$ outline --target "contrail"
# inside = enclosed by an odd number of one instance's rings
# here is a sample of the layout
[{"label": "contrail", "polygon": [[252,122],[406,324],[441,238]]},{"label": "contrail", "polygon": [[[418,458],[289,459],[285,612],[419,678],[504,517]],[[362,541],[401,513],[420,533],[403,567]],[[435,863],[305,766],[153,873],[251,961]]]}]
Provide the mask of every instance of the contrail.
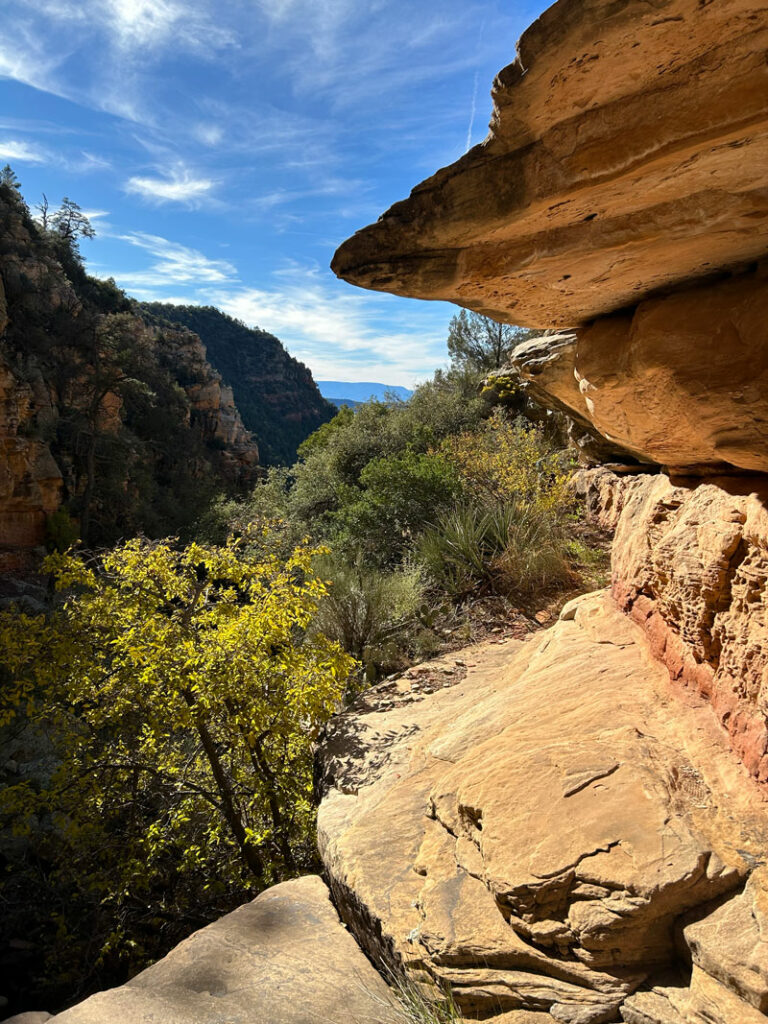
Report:
[{"label": "contrail", "polygon": [[465,153],[471,148],[471,144],[473,128],[476,111],[476,103],[478,83],[478,71],[476,71],[474,77],[474,85],[472,97],[470,118],[468,127]]}]

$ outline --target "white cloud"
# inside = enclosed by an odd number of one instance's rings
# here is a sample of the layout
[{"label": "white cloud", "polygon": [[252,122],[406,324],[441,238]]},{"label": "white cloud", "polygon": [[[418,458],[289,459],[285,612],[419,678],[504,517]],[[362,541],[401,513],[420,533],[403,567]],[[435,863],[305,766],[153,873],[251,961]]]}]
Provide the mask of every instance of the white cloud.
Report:
[{"label": "white cloud", "polygon": [[80,157],[76,159],[72,162],[73,169],[81,173],[86,173],[92,171],[99,171],[111,169],[112,165],[108,159],[93,153],[86,151],[81,151]]},{"label": "white cloud", "polygon": [[46,155],[39,148],[22,141],[8,140],[0,140],[0,160],[24,162],[29,163],[42,163],[46,162]]},{"label": "white cloud", "polygon": [[129,179],[125,186],[126,192],[139,195],[148,200],[156,203],[177,202],[196,207],[203,200],[209,198],[215,186],[215,182],[208,178],[194,176],[186,167],[178,166],[165,177],[148,177],[136,176]]},{"label": "white cloud", "polygon": [[237,282],[237,272],[233,264],[224,260],[212,260],[197,250],[151,234],[135,232],[127,235],[117,236],[122,240],[149,253],[154,261],[146,270],[118,274],[120,284],[137,293],[142,298],[149,289],[154,294],[155,289],[181,286],[220,285]]},{"label": "white cloud", "polygon": [[[139,123],[153,123],[157,104],[151,88],[153,70],[166,54],[192,54],[196,60],[214,61],[221,51],[238,45],[238,36],[213,0],[35,0],[4,0],[2,11],[2,37],[0,41],[0,78],[6,77],[50,93]],[[74,64],[89,71],[85,76],[72,74]]]},{"label": "white cloud", "polygon": [[199,141],[208,146],[218,146],[222,140],[224,133],[222,126],[217,124],[204,122],[196,125],[192,132],[193,136]]},{"label": "white cloud", "polygon": [[315,268],[291,266],[277,272],[278,286],[272,289],[242,288],[207,288],[198,293],[202,301],[216,305],[229,314],[251,325],[258,326],[277,335],[293,355],[307,363],[319,379],[360,379],[361,375],[387,383],[410,385],[427,376],[446,359],[445,338],[450,314],[437,307],[356,291]]}]

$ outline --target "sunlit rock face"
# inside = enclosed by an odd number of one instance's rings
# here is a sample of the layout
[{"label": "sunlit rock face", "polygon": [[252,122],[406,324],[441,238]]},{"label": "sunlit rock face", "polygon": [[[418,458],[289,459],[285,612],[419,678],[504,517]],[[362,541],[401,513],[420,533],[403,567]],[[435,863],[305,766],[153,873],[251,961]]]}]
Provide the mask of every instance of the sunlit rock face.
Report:
[{"label": "sunlit rock face", "polygon": [[515,350],[510,369],[543,404],[554,404],[642,461],[662,464],[675,472],[702,475],[726,471],[768,472],[768,263],[753,269],[642,302],[637,306],[600,319],[585,327],[528,341]]},{"label": "sunlit rock face", "polygon": [[274,886],[253,900],[186,939],[161,960],[122,986],[97,995],[51,1019],[62,1024],[228,1024],[291,1024],[396,1021],[388,988],[340,922],[325,885],[318,876],[307,876]]},{"label": "sunlit rock face", "polygon": [[427,299],[447,299],[507,322],[533,327],[574,327],[637,302],[652,293],[762,257],[768,246],[768,67],[764,58],[768,43],[765,4],[759,0],[561,0],[546,11],[520,39],[517,59],[499,73],[493,87],[494,112],[487,140],[413,189],[412,195],[340,246],[332,265],[338,276],[364,287]]},{"label": "sunlit rock face", "polygon": [[605,438],[608,452],[627,455],[621,477],[599,469],[573,483],[590,513],[614,533],[611,594],[582,598],[549,633],[496,662],[481,651],[459,685],[421,699],[398,687],[337,720],[320,752],[324,798],[318,819],[321,852],[344,915],[373,956],[449,982],[466,1016],[514,1024],[758,1024],[768,1011],[768,892],[764,864],[768,770],[768,516],[768,6],[755,0],[558,0],[521,38],[517,59],[496,77],[490,136],[339,247],[331,266],[340,277],[364,287],[429,299],[447,299],[500,320],[549,332],[515,350],[510,370],[538,403],[569,413],[579,428]]},{"label": "sunlit rock face", "polygon": [[[514,1024],[530,1020],[593,1024],[623,1019],[668,1024],[751,1021],[768,1001],[768,967],[763,940],[765,890],[759,865],[768,822],[758,787],[746,784],[738,761],[706,706],[684,705],[663,666],[650,657],[643,630],[620,613],[611,596],[598,592],[570,603],[554,628],[520,644],[484,645],[464,652],[461,668],[442,659],[413,680],[381,685],[332,723],[321,747],[319,773],[323,795],[318,824],[320,850],[341,912],[374,959],[404,964],[448,983],[466,1016]],[[685,1012],[705,996],[681,974],[671,982],[664,972],[679,966],[680,949],[687,950],[732,1016],[639,1016],[648,1001],[669,1002],[668,985]],[[759,915],[742,929],[755,905]]]},{"label": "sunlit rock face", "polygon": [[583,472],[576,484],[586,498],[590,514],[615,533],[612,551],[612,591],[616,602],[644,629],[652,654],[666,666],[687,697],[710,703],[747,772],[762,783],[768,782],[768,730],[765,723],[768,694],[768,482],[764,478],[718,479],[694,486],[681,480],[675,487],[666,475],[619,477],[605,470]]}]

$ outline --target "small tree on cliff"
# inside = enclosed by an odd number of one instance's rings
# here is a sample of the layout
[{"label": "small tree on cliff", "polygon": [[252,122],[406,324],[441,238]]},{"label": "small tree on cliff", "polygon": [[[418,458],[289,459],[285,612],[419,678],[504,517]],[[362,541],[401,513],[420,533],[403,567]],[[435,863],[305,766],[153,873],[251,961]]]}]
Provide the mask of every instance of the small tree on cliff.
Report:
[{"label": "small tree on cliff", "polygon": [[118,904],[135,899],[170,859],[181,871],[204,865],[221,880],[246,874],[257,888],[313,865],[311,742],[339,699],[353,662],[338,645],[306,629],[326,588],[311,567],[318,552],[300,544],[286,560],[275,554],[271,534],[263,532],[246,542],[232,540],[220,547],[131,540],[95,561],[69,554],[51,556],[47,565],[69,597],[52,616],[0,613],[0,638],[10,679],[4,697],[6,722],[21,710],[51,738],[59,761],[47,790],[36,794],[27,781],[4,792],[4,810],[59,819],[61,849],[81,849],[95,840],[114,852],[97,857],[100,880],[88,883]]},{"label": "small tree on cliff", "polygon": [[512,351],[517,345],[533,336],[535,332],[527,329],[500,323],[490,318],[477,313],[463,309],[452,318],[449,327],[448,348],[453,364],[457,367],[485,373],[499,369],[507,362]]},{"label": "small tree on cliff", "polygon": [[[76,248],[78,241],[81,237],[94,238],[96,233],[89,219],[82,211],[80,206],[68,197],[64,197],[60,207],[50,217],[51,229],[68,242],[71,247]],[[44,197],[45,202],[47,207],[47,201]]]},{"label": "small tree on cliff", "polygon": [[20,194],[21,185],[15,173],[9,164],[7,162],[0,171],[0,185],[4,186]]}]

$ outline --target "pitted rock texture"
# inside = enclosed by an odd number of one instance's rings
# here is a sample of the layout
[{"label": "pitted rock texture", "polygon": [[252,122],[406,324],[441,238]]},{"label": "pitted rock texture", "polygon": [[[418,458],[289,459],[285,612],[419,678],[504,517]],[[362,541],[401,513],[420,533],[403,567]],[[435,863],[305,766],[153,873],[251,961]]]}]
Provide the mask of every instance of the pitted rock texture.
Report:
[{"label": "pitted rock texture", "polygon": [[592,494],[589,506],[605,527],[616,529],[612,551],[612,591],[620,606],[645,630],[653,654],[666,665],[672,678],[688,690],[689,696],[708,702],[728,734],[731,745],[752,775],[762,783],[768,782],[768,486],[763,477],[730,478],[696,486],[676,486],[664,475],[619,478],[604,470],[584,472],[579,488]]},{"label": "pitted rock texture", "polygon": [[768,13],[762,0],[558,0],[522,35],[516,60],[498,74],[493,88],[494,110],[488,138],[454,164],[437,172],[370,226],[343,243],[331,264],[338,276],[364,287],[427,299],[448,299],[504,322],[539,328],[579,326],[668,287],[764,256],[768,250],[768,73],[764,55],[768,45]]},{"label": "pitted rock texture", "polygon": [[758,269],[640,303],[634,310],[608,317],[575,332],[533,339],[514,350],[511,369],[524,383],[532,397],[544,405],[563,409],[576,420],[643,461],[663,464],[678,472],[707,473],[734,467],[748,471],[768,472],[768,265]]},{"label": "pitted rock texture", "polygon": [[62,1024],[316,1024],[365,1024],[397,1021],[388,988],[340,922],[324,883],[316,876],[308,876],[270,888],[251,902],[192,935],[164,958],[120,988],[98,994],[51,1019]]},{"label": "pitted rock texture", "polygon": [[466,653],[467,675],[453,687],[410,700],[406,683],[400,700],[376,692],[333,722],[320,753],[323,795],[318,824],[320,849],[340,911],[373,958],[448,982],[465,1016],[515,1024],[528,1020],[589,1024],[618,1020],[629,999],[657,999],[656,975],[677,963],[686,921],[698,950],[697,967],[749,1013],[765,992],[759,970],[737,988],[734,979],[743,941],[722,918],[764,855],[768,818],[759,788],[748,781],[708,709],[685,706],[674,693],[664,668],[648,656],[641,629],[620,613],[607,593],[571,601],[554,629],[513,647],[481,648]]}]

